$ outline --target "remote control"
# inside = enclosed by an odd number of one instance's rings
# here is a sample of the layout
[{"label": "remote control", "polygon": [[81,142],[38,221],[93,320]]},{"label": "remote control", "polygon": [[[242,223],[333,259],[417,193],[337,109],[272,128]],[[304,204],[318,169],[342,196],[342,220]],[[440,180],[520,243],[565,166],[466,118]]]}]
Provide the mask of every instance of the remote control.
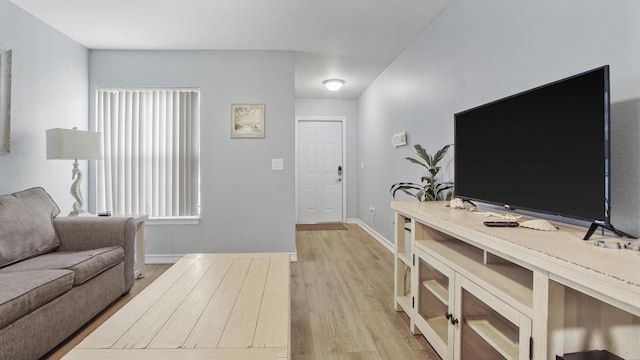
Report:
[{"label": "remote control", "polygon": [[484,224],[485,226],[494,227],[515,227],[519,226],[519,223],[514,221],[485,221]]}]

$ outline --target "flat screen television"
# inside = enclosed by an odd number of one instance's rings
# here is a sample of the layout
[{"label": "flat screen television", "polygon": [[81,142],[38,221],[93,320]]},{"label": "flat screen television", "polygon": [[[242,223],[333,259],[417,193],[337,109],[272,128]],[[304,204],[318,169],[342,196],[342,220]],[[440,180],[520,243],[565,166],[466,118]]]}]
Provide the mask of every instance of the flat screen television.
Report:
[{"label": "flat screen television", "polygon": [[610,163],[609,66],[603,66],[598,68],[455,114],[455,149],[454,153],[455,195],[462,199],[500,205],[510,209],[520,209],[593,222],[587,239],[598,226],[618,231],[611,226],[610,209]]}]

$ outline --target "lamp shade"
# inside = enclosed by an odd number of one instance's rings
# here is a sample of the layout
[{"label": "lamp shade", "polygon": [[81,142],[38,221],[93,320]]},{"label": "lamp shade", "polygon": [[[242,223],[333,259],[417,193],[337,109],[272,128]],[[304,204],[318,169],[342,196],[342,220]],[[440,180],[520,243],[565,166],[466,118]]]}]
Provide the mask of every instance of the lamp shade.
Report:
[{"label": "lamp shade", "polygon": [[54,128],[46,130],[47,154],[47,159],[82,159],[86,160],[103,158],[103,144],[102,133],[98,132]]}]

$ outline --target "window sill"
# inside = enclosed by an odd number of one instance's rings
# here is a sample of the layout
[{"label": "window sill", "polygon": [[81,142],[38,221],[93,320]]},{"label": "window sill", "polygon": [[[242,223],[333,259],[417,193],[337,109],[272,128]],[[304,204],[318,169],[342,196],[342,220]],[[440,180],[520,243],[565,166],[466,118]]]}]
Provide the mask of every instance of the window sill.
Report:
[{"label": "window sill", "polygon": [[182,217],[157,217],[149,218],[145,223],[148,225],[195,225],[199,224],[200,220],[200,216],[184,216]]}]

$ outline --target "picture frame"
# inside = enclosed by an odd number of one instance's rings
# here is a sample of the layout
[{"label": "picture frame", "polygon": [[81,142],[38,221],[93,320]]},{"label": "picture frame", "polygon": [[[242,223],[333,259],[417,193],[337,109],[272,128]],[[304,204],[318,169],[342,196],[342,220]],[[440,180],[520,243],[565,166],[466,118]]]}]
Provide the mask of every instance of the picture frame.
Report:
[{"label": "picture frame", "polygon": [[11,73],[12,53],[11,49],[6,48],[0,45],[0,154],[6,153],[10,153],[10,114]]},{"label": "picture frame", "polygon": [[231,139],[246,138],[265,138],[265,104],[231,104]]}]

